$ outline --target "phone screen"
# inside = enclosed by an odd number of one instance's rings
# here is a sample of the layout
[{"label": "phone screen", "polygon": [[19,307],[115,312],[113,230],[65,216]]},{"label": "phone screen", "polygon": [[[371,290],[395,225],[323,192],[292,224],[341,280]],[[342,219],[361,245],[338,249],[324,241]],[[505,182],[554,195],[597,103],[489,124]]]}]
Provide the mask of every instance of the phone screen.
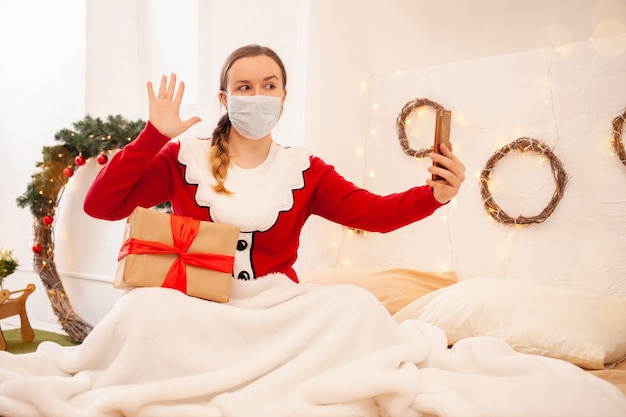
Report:
[{"label": "phone screen", "polygon": [[[435,133],[434,144],[433,152],[440,153],[440,145],[442,144],[449,145],[450,132],[451,118],[451,111],[443,109],[438,109],[436,112]],[[444,178],[433,174],[433,180],[440,180]],[[441,166],[440,164],[434,164],[437,166]]]}]

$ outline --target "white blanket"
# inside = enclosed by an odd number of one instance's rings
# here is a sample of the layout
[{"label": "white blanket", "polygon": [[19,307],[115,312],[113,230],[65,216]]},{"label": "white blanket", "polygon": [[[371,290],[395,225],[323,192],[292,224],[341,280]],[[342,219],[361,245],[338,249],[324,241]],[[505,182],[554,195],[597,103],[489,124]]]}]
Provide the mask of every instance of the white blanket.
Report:
[{"label": "white blanket", "polygon": [[136,289],[126,293],[79,347],[63,347],[46,341],[32,354],[13,355],[0,351],[0,416],[9,417],[173,417],[262,417],[423,416],[620,417],[626,416],[626,397],[613,386],[563,361],[515,353],[499,340],[491,338],[466,339],[449,350],[442,330],[414,320],[397,325],[376,299],[364,290],[353,287],[292,283],[288,278],[276,275],[251,282],[234,282],[231,302],[222,305],[189,297],[174,290],[156,288]]}]

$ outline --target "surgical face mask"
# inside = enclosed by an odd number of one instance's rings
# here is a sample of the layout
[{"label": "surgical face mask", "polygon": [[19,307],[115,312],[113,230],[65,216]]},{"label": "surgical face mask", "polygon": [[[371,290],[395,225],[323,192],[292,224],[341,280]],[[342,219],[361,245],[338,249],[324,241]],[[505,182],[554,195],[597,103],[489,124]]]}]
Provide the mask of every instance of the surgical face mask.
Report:
[{"label": "surgical face mask", "polygon": [[232,124],[239,133],[245,137],[251,139],[261,139],[271,132],[276,125],[280,116],[281,111],[282,97],[260,95],[248,96],[238,96],[228,95],[228,116]]}]

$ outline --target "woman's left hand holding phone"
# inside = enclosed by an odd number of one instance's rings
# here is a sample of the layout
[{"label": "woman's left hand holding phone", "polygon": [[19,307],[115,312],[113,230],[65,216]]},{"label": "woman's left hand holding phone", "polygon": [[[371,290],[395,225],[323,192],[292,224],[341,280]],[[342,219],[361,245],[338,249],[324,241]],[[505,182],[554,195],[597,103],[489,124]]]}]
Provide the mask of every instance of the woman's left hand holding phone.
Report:
[{"label": "woman's left hand holding phone", "polygon": [[147,86],[149,102],[149,120],[156,129],[162,134],[170,138],[173,138],[181,134],[195,124],[202,120],[198,117],[192,117],[186,120],[181,120],[180,115],[180,107],[185,87],[182,81],[176,90],[176,74],[172,73],[168,82],[167,76],[162,76],[157,94],[155,94],[152,83],[148,81]]}]

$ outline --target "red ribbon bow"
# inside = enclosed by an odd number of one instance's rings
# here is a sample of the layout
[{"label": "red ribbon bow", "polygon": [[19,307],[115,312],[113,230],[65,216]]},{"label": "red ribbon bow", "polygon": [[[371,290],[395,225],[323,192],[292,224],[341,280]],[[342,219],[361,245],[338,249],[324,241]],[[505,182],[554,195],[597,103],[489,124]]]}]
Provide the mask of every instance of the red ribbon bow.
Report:
[{"label": "red ribbon bow", "polygon": [[191,253],[187,252],[198,232],[200,227],[200,221],[193,218],[171,215],[171,227],[174,246],[154,241],[148,241],[132,238],[127,239],[122,246],[118,255],[118,261],[130,254],[178,254],[177,258],[171,266],[163,282],[160,287],[176,289],[187,293],[186,265],[196,266],[223,272],[233,272],[234,256],[204,253]]}]

